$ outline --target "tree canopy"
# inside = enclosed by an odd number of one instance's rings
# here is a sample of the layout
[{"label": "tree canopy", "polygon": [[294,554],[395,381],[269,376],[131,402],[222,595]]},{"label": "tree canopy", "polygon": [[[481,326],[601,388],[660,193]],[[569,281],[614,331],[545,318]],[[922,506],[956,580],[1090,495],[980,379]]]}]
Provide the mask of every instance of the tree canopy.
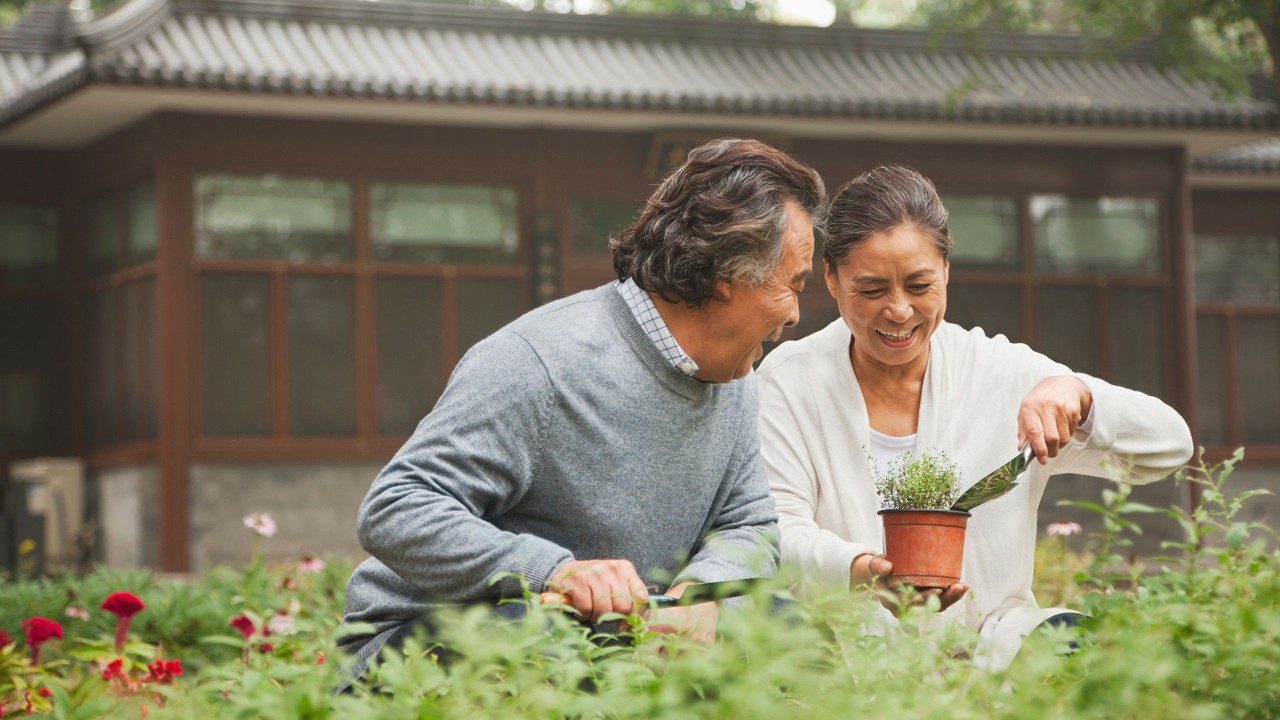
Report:
[{"label": "tree canopy", "polygon": [[[1147,44],[1159,61],[1178,67],[1188,77],[1217,81],[1234,94],[1249,92],[1248,78],[1251,72],[1267,71],[1280,83],[1280,0],[1044,0],[923,0],[917,7],[914,20],[936,29],[976,34],[986,29],[1019,32],[1078,32],[1106,43],[1098,46],[1122,49]],[[861,0],[838,0],[857,3]]]}]

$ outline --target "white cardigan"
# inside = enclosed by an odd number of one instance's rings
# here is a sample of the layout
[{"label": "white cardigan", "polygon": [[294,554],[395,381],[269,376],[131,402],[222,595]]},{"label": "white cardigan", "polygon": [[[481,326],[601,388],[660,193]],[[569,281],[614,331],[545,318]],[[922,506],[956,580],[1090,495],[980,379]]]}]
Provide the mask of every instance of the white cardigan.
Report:
[{"label": "white cardigan", "polygon": [[[882,526],[869,458],[870,439],[867,410],[848,355],[851,333],[840,318],[803,340],[781,344],[758,369],[762,453],[779,516],[783,564],[798,565],[809,580],[847,587],[851,560],[863,553],[882,553]],[[943,615],[981,633],[978,664],[997,670],[1008,666],[1026,634],[1045,619],[1066,610],[1038,608],[1032,590],[1038,504],[1051,474],[1077,473],[1141,484],[1165,477],[1191,457],[1192,441],[1187,425],[1177,412],[1156,398],[1077,373],[1090,389],[1094,400],[1089,433],[1079,432],[1047,466],[1034,462],[1012,493],[974,509],[966,535],[962,580],[970,585],[970,593]],[[917,449],[943,449],[958,465],[966,488],[1017,453],[1017,411],[1024,396],[1042,379],[1072,371],[1023,345],[943,322],[932,336],[918,419]]]}]

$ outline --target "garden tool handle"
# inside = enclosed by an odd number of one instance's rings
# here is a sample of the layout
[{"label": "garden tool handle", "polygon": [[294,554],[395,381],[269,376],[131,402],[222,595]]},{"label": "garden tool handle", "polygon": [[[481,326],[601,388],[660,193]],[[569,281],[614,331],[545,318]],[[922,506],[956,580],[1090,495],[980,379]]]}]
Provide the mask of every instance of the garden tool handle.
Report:
[{"label": "garden tool handle", "polygon": [[[574,607],[567,596],[561,593],[555,592],[543,592],[537,596],[539,604],[558,608],[569,611],[577,611]],[[649,595],[650,603],[658,607],[664,607],[676,604],[676,599],[666,595]]]}]

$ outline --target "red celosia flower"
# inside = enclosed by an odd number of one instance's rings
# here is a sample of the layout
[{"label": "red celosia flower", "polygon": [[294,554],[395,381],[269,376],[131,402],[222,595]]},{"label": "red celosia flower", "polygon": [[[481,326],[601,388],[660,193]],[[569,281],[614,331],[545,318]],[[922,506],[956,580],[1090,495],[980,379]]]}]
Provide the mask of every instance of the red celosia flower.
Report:
[{"label": "red celosia flower", "polygon": [[131,617],[146,608],[145,604],[136,596],[128,592],[115,592],[108,596],[101,605],[101,609],[119,616]]},{"label": "red celosia flower", "polygon": [[146,607],[139,598],[129,592],[115,592],[108,596],[101,605],[102,610],[115,614],[117,618],[115,634],[115,645],[118,653],[122,653],[127,636],[132,617]]},{"label": "red celosia flower", "polygon": [[42,644],[53,638],[63,639],[63,631],[61,625],[55,621],[42,617],[35,617],[22,622],[27,644],[32,648],[32,665],[39,665],[40,648]]},{"label": "red celosia flower", "polygon": [[0,630],[0,649],[6,647],[13,642],[12,638],[5,630]]},{"label": "red celosia flower", "polygon": [[184,674],[179,660],[164,661],[159,659],[147,666],[149,673],[148,680],[159,683],[171,684],[174,677]]},{"label": "red celosia flower", "polygon": [[124,678],[125,675],[122,669],[122,659],[116,659],[109,664],[102,674],[104,681],[108,681],[114,678]]},{"label": "red celosia flower", "polygon": [[241,615],[234,618],[230,621],[229,625],[241,632],[245,640],[247,640],[258,631],[252,620],[245,615]]},{"label": "red celosia flower", "polygon": [[264,643],[259,646],[259,651],[263,653],[270,653],[274,650],[273,646],[269,643]]}]

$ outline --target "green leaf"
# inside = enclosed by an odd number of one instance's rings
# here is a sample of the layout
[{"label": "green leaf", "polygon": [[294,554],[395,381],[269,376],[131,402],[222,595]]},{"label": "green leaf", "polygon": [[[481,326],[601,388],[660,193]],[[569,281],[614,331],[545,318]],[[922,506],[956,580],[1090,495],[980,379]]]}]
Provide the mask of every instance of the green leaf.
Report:
[{"label": "green leaf", "polygon": [[1248,535],[1249,527],[1248,523],[1242,522],[1236,522],[1226,532],[1224,538],[1228,545],[1234,550],[1239,550],[1243,544]]}]

